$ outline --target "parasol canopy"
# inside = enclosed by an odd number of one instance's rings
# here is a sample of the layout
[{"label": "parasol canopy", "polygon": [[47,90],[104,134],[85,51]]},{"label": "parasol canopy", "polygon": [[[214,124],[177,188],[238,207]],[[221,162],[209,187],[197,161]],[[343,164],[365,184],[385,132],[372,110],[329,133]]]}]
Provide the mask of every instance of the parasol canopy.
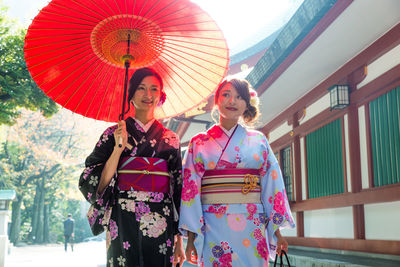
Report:
[{"label": "parasol canopy", "polygon": [[155,110],[158,119],[176,116],[185,112],[198,105],[212,94],[226,74],[229,59],[227,45],[222,33],[213,19],[197,5],[187,0],[53,0],[39,12],[32,22],[26,34],[24,51],[28,69],[33,79],[42,90],[57,103],[74,112],[90,118],[112,122],[117,121],[122,109],[126,61],[129,60],[128,77],[137,69],[143,67],[150,67],[156,70],[162,77],[167,98],[163,106]]}]

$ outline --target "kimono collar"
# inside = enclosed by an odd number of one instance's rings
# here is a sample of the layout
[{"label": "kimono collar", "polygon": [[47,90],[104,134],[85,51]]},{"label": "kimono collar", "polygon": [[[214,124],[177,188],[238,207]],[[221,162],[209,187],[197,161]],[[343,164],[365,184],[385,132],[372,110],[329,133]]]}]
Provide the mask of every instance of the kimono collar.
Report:
[{"label": "kimono collar", "polygon": [[228,137],[230,137],[235,129],[237,125],[237,124],[234,126],[229,130],[225,129],[222,125],[218,124],[218,125],[225,133]]},{"label": "kimono collar", "polygon": [[150,128],[155,120],[155,119],[150,120],[148,123],[144,124],[139,120],[135,118],[133,118],[146,133],[147,133],[147,132]]}]

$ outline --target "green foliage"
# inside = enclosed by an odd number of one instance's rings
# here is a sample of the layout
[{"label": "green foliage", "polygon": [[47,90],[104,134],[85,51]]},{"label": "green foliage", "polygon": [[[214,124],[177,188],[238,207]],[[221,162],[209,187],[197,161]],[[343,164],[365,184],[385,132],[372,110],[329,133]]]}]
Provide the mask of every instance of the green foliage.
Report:
[{"label": "green foliage", "polygon": [[15,119],[19,116],[18,108],[23,107],[35,111],[40,110],[44,116],[48,117],[57,112],[58,108],[56,103],[44,94],[44,92],[38,87],[29,74],[24,57],[24,39],[26,32],[25,30],[16,30],[11,27],[12,25],[5,15],[6,8],[1,6],[0,1],[0,124],[4,124],[11,125],[15,123]]},{"label": "green foliage", "polygon": [[23,166],[21,166],[22,162],[18,159],[19,155],[23,154],[27,151],[16,143],[12,142],[8,144],[3,144],[0,148],[0,188],[5,189],[16,189],[15,182],[13,179],[14,174],[20,171]]},{"label": "green foliage", "polygon": [[[71,213],[76,221],[75,240],[80,241],[91,235],[90,229],[85,215],[88,207],[83,207],[81,202],[86,203],[77,186],[79,176],[83,168],[84,155],[89,154],[95,142],[93,134],[97,129],[79,116],[74,116],[69,110],[62,110],[50,118],[45,118],[38,112],[33,112],[25,110],[20,110],[20,117],[13,126],[8,128],[4,143],[0,143],[0,188],[11,188],[16,190],[18,198],[22,199],[20,208],[21,216],[21,224],[16,226],[12,222],[11,229],[19,234],[11,242],[16,243],[20,240],[27,242],[44,243],[61,241],[63,237],[63,224],[66,214]],[[85,139],[89,136],[92,136],[90,140]],[[96,139],[101,134],[95,134]]]}]

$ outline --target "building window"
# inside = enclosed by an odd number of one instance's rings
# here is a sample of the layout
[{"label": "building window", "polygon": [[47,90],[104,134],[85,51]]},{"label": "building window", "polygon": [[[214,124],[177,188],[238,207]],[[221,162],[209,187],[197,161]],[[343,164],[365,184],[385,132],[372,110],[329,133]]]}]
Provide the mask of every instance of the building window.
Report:
[{"label": "building window", "polygon": [[280,162],[279,151],[273,154],[275,155],[275,156],[278,162]]},{"label": "building window", "polygon": [[287,197],[289,201],[293,201],[293,196],[292,175],[292,163],[291,146],[288,146],[280,151],[281,157],[281,165],[283,178],[284,180]]},{"label": "building window", "polygon": [[344,176],[343,163],[342,140],[342,119],[338,119],[311,133],[306,136],[307,169],[308,192],[309,198],[314,198],[336,194],[343,193],[344,191]]},{"label": "building window", "polygon": [[400,100],[400,86],[370,102],[369,106],[370,114],[370,127],[373,169],[374,183],[375,186],[380,186],[398,183],[400,182]]}]

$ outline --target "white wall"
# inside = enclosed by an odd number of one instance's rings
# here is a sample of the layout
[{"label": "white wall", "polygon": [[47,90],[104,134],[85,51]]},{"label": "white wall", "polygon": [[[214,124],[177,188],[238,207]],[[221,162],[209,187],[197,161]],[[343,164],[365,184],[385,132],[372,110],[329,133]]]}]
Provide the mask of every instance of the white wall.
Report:
[{"label": "white wall", "polygon": [[304,152],[305,150],[305,146],[304,137],[302,137],[301,139],[300,137],[300,142],[301,160],[301,172],[302,190],[302,200],[306,200],[306,164]]},{"label": "white wall", "polygon": [[300,124],[302,124],[320,113],[327,108],[331,107],[330,106],[330,98],[329,93],[327,90],[327,94],[322,97],[306,108],[306,114],[302,120],[301,119]]},{"label": "white wall", "polygon": [[284,122],[272,131],[269,134],[269,143],[271,143],[278,139],[284,135],[288,133],[292,130],[292,126],[288,125],[287,122]]},{"label": "white wall", "polygon": [[367,144],[367,133],[365,117],[365,107],[363,106],[358,107],[359,125],[360,147],[360,158],[362,182],[362,188],[364,189],[369,188],[369,170],[368,165]]},{"label": "white wall", "polygon": [[372,81],[384,73],[396,66],[400,63],[400,45],[397,46],[370,64],[368,66],[368,73],[366,77],[362,82],[358,84],[357,88],[360,88],[366,84]]},{"label": "white wall", "polygon": [[365,225],[366,239],[393,240],[400,240],[400,229],[399,225],[400,219],[400,201],[395,202],[383,203],[364,205],[365,221]]},{"label": "white wall", "polygon": [[347,238],[354,239],[353,224],[353,218],[352,207],[346,207],[344,208],[328,209],[309,211],[304,211],[304,233],[305,237],[326,238]]},{"label": "white wall", "polygon": [[296,213],[294,212],[292,212],[292,214],[294,221],[296,225],[296,227],[292,229],[286,229],[288,228],[280,230],[282,235],[285,237],[288,236],[292,237],[296,237],[297,235],[297,230],[296,217]]},{"label": "white wall", "polygon": [[345,152],[346,166],[342,166],[346,168],[347,182],[347,187],[348,191],[346,192],[351,192],[351,176],[350,167],[350,163],[349,140],[349,133],[348,120],[348,116],[346,113],[344,116],[344,129],[345,137],[344,135],[345,147]]}]

